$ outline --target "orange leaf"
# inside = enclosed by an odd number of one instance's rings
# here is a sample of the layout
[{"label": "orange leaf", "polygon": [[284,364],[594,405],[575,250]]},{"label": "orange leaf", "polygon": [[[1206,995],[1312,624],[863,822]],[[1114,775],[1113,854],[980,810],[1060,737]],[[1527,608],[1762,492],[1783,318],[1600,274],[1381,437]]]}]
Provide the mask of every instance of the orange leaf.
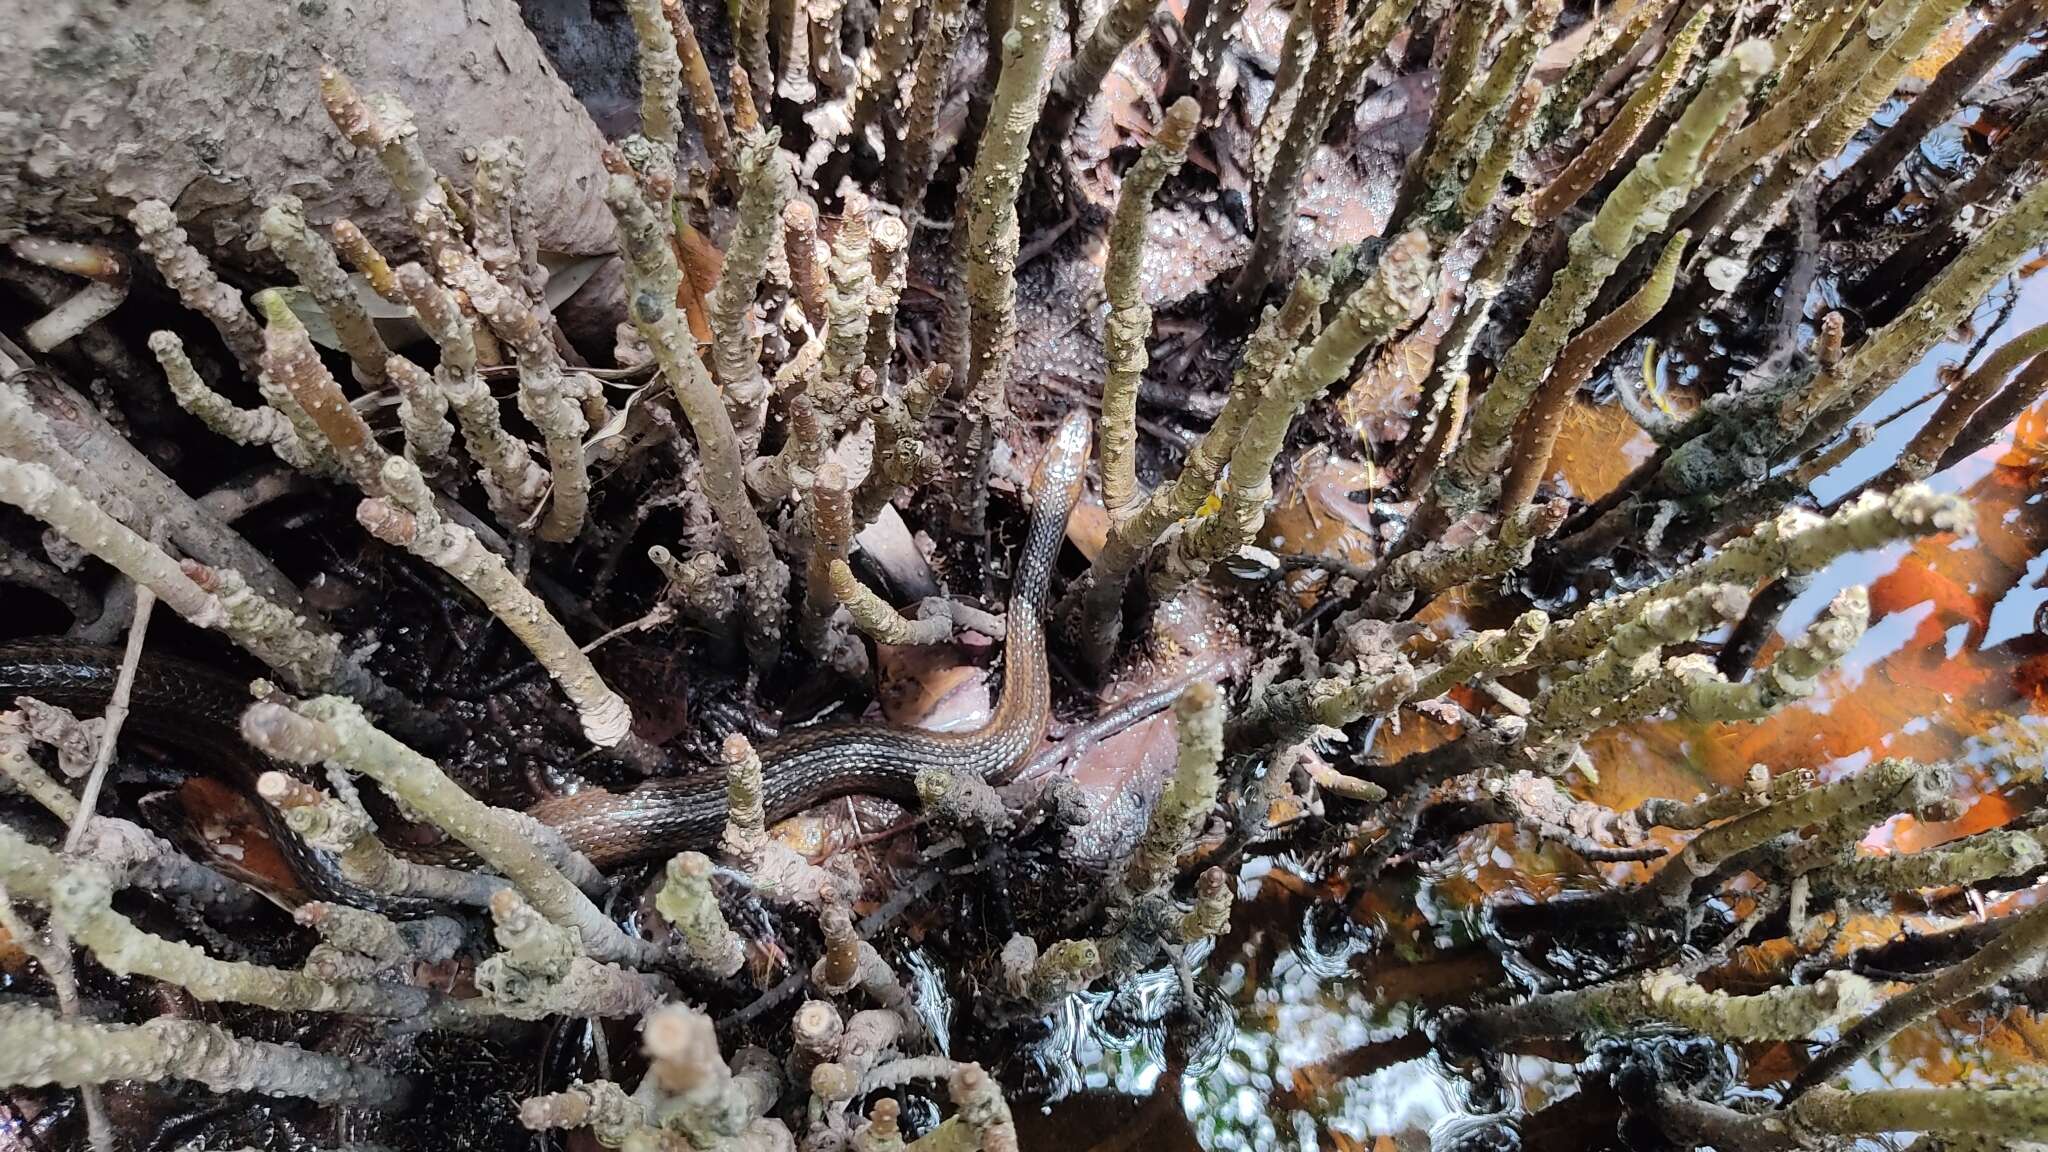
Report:
[{"label": "orange leaf", "polygon": [[678,303],[683,309],[694,339],[707,343],[711,338],[706,300],[716,284],[722,268],[722,253],[709,239],[684,220],[679,220],[674,243],[683,276],[678,292]]},{"label": "orange leaf", "polygon": [[294,905],[308,898],[280,845],[272,839],[266,822],[247,796],[210,777],[192,777],[180,784],[176,798],[194,835],[209,851],[211,866]]},{"label": "orange leaf", "polygon": [[1954,18],[1942,29],[1908,68],[1908,74],[1923,82],[1930,82],[1961,50],[1967,40],[1969,17],[1965,12]]},{"label": "orange leaf", "polygon": [[1582,499],[1595,500],[1611,491],[1651,454],[1654,444],[1619,404],[1594,404],[1575,396],[1569,408],[1550,462],[1553,475],[1560,478],[1570,493]]},{"label": "orange leaf", "polygon": [[[1935,611],[1922,623],[1922,628],[1938,634],[1959,620],[1968,621],[1979,629],[1988,626],[1990,606],[1952,574],[1937,567],[1942,558],[1916,550],[1903,559],[1896,568],[1870,584],[1870,600],[1873,619],[1911,610],[1923,603],[1933,603]],[[1930,639],[1916,634],[1915,640]]]},{"label": "orange leaf", "polygon": [[2048,400],[2044,400],[2021,414],[2014,425],[2012,445],[1999,461],[2000,466],[2023,469],[2032,474],[2048,469]]}]

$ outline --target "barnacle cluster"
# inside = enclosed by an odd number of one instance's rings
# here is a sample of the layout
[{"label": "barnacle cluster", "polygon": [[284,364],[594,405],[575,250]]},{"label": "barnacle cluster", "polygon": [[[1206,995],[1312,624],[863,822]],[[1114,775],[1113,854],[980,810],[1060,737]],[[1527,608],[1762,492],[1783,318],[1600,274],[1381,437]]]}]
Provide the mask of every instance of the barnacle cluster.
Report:
[{"label": "barnacle cluster", "polygon": [[[24,235],[12,260],[86,282],[5,344],[0,410],[0,581],[52,593],[82,636],[129,639],[103,720],[24,692],[0,718],[0,772],[21,796],[0,830],[0,913],[52,992],[0,1008],[0,1084],[79,1088],[93,1146],[119,1147],[98,1095],[108,1082],[172,1080],[312,1102],[334,1138],[392,1139],[438,1104],[411,1061],[429,1031],[501,1040],[548,1020],[638,1020],[640,1054],[525,1091],[518,1121],[628,1149],[1015,1149],[1018,1126],[998,1079],[1004,1039],[1073,995],[1174,966],[1182,1018],[1217,1024],[1201,965],[1230,926],[1243,853],[1275,845],[1359,884],[1416,847],[1424,809],[1459,791],[1474,823],[1514,826],[1592,861],[1642,863],[1625,884],[1544,908],[1558,931],[1623,919],[1639,928],[1638,954],[1519,998],[1446,1011],[1431,1038],[1448,1060],[1472,1060],[1528,1040],[1674,1029],[1728,1043],[1829,1038],[1774,1099],[1736,1103],[1664,1083],[1631,1104],[1680,1146],[1802,1149],[1876,1131],[2048,1141],[2048,1097],[2034,1088],[1841,1090],[1842,1073],[1909,1024],[2030,973],[2048,945],[2048,908],[2012,910],[1908,985],[1828,959],[1852,910],[1929,889],[2030,884],[2048,853],[2031,818],[1896,856],[1858,850],[1871,828],[1952,808],[1950,766],[1886,758],[1824,781],[1800,772],[1620,811],[1584,799],[1589,736],[1657,716],[1739,726],[1811,694],[1870,627],[1869,594],[1854,586],[1764,656],[1789,601],[1845,554],[1971,530],[1970,505],[1922,482],[1989,444],[2048,391],[2048,324],[2020,333],[1952,376],[1937,409],[1881,475],[1823,507],[1809,488],[1872,437],[1857,421],[2048,238],[2039,81],[1987,156],[1922,204],[1897,197],[1916,150],[2043,22],[2040,2],[2009,0],[1880,129],[1872,119],[1966,9],[1961,0],[1799,0],[1753,5],[1650,0],[1568,15],[1559,0],[1295,0],[1261,93],[1235,92],[1245,0],[1192,0],[1178,19],[1149,0],[1066,8],[1041,0],[737,0],[713,36],[676,0],[626,0],[638,58],[638,131],[605,148],[603,200],[616,222],[615,363],[593,368],[556,316],[518,134],[474,143],[464,172],[436,171],[415,112],[327,67],[320,101],[358,163],[381,167],[409,232],[393,259],[348,217],[316,223],[286,188],[259,189],[261,237],[293,282],[244,297],[161,200],[128,207],[131,248]],[[1298,644],[1247,627],[1258,669],[1234,683],[1214,664],[1142,707],[1171,707],[1177,754],[1143,821],[1107,861],[1068,851],[1080,801],[1041,773],[922,772],[920,858],[878,875],[807,855],[770,833],[775,766],[730,722],[706,772],[701,740],[669,740],[594,648],[623,634],[669,630],[748,697],[775,677],[820,670],[856,694],[891,653],[971,635],[1039,642],[1100,683],[1171,646],[1165,621],[1273,561],[1265,521],[1288,462],[1331,394],[1419,351],[1428,358],[1405,437],[1365,446],[1387,478],[1369,564],[1320,562],[1337,615]],[[357,541],[515,638],[578,736],[552,750],[619,778],[679,778],[722,800],[718,831],[640,875],[465,776],[485,738],[394,653],[363,645],[233,522],[274,487],[338,498]],[[242,651],[258,670],[238,736],[269,768],[249,783],[309,892],[283,895],[100,805],[156,606]],[[1068,306],[1095,354],[1097,522],[1059,595],[988,611],[1013,489],[1042,439],[1016,411],[1037,380],[1019,332],[1027,231],[1069,213],[1103,237],[1098,297]],[[192,315],[150,326],[156,390],[226,442],[276,456],[260,487],[195,500],[88,398],[32,359],[86,338],[127,299],[138,254]],[[1374,93],[1426,70],[1436,93],[1374,236],[1336,248],[1299,225],[1312,171]],[[1165,300],[1146,272],[1155,209],[1190,185],[1190,152],[1238,147],[1251,195],[1241,259],[1186,300]],[[84,963],[210,1002],[366,1021],[376,1039],[344,1052],[171,1016],[130,1024],[86,1009]],[[1190,315],[1228,387],[1178,459],[1141,448],[1158,311]],[[960,1003],[935,1009],[887,942],[907,906],[1024,883],[1061,888],[942,945]],[[1592,500],[1557,481],[1559,430],[1589,384],[1610,390],[1656,445],[1632,476]],[[1750,317],[1746,360],[1676,411],[1642,382],[1642,346],[1708,316]],[[1154,55],[1149,29],[1174,48],[1144,79],[1142,144],[1101,203],[1077,160],[1121,59]],[[1836,273],[1859,305],[1815,292],[1822,235],[1884,208],[1883,249]],[[210,928],[268,898],[287,905],[307,947],[255,950]],[[1732,949],[1783,937],[1799,978],[1738,992],[1715,978]],[[1396,758],[1352,737],[1407,716],[1441,738]],[[1741,877],[1754,910],[1720,921],[1703,911]],[[434,852],[379,832],[438,829]],[[1454,597],[1509,612],[1429,612]]]}]

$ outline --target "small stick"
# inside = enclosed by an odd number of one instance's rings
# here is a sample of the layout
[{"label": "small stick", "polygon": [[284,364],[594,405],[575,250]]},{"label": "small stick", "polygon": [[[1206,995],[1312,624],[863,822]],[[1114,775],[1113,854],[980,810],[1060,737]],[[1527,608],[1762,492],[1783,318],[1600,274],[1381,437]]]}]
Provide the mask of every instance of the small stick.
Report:
[{"label": "small stick", "polygon": [[1142,31],[1158,5],[1158,0],[1113,0],[1068,61],[1054,72],[1038,132],[1051,153],[1064,153],[1078,116],[1093,100],[1121,53]]},{"label": "small stick", "polygon": [[407,301],[398,286],[394,271],[388,261],[353,221],[343,218],[335,221],[331,228],[331,235],[334,246],[365,280],[374,292],[390,303],[403,305]]},{"label": "small stick", "polygon": [[253,409],[241,408],[206,384],[188,357],[180,339],[170,331],[156,331],[147,342],[162,367],[178,405],[206,425],[213,432],[241,445],[267,446],[293,469],[317,475],[330,466],[302,439],[287,414],[267,404]]},{"label": "small stick", "polygon": [[[733,9],[737,14],[733,24],[734,51],[737,58],[735,69],[743,68],[752,93],[759,93],[762,99],[772,103],[776,80],[769,53],[769,0],[734,0]],[[741,97],[741,89],[735,84],[734,99],[737,106]],[[751,126],[742,119],[737,126],[744,132]]]},{"label": "small stick", "polygon": [[448,573],[474,595],[526,645],[575,706],[585,738],[599,748],[632,747],[631,712],[625,700],[611,689],[555,616],[518,579],[503,558],[486,548],[471,529],[443,517],[416,467],[402,458],[390,457],[382,467],[380,495],[362,502],[357,508],[357,521],[382,541],[407,550]]},{"label": "small stick", "polygon": [[88,281],[79,291],[61,301],[25,329],[23,335],[31,350],[46,353],[79,335],[112,312],[125,300],[129,285],[128,266],[119,256],[103,246],[27,236],[12,241],[8,249],[23,260],[66,274],[83,277]]},{"label": "small stick", "polygon": [[1597,137],[1583,149],[1531,200],[1530,211],[1539,225],[1558,218],[1612,169],[1636,142],[1666,98],[1683,77],[1705,31],[1712,11],[1703,8],[1670,42],[1649,73]]},{"label": "small stick", "polygon": [[223,1092],[255,1092],[278,1096],[295,1096],[373,1110],[400,1109],[412,1089],[410,1080],[343,1058],[283,1044],[244,1040],[212,1024],[163,1017],[133,1026],[65,1019],[28,1004],[15,1004],[0,1010],[0,1078],[13,1085],[36,1086],[55,1084],[94,1086],[111,1080],[156,1081],[172,1078],[191,1079]]},{"label": "small stick", "polygon": [[783,241],[790,274],[792,292],[806,319],[814,329],[822,330],[826,321],[825,293],[817,259],[817,209],[808,199],[789,199],[782,211]]},{"label": "small stick", "polygon": [[753,320],[754,301],[794,185],[775,133],[742,133],[737,159],[740,196],[736,223],[728,240],[722,272],[706,303],[713,336],[712,369],[725,397],[726,406],[744,455],[752,457],[758,445],[767,410],[770,388],[762,373]]},{"label": "small stick", "polygon": [[745,945],[724,918],[711,883],[712,864],[701,852],[684,852],[669,860],[666,882],[656,897],[657,908],[684,938],[689,955],[711,975],[728,979],[745,965]]},{"label": "small stick", "polygon": [[618,221],[621,246],[627,257],[631,320],[653,350],[662,376],[697,436],[702,467],[701,485],[726,535],[734,558],[747,573],[748,650],[756,670],[771,669],[780,656],[788,568],[776,554],[772,541],[747,492],[744,479],[745,458],[722,396],[684,328],[675,301],[682,274],[661,222],[629,176],[614,175],[605,196]]},{"label": "small stick", "polygon": [[879,7],[875,30],[869,47],[862,55],[857,72],[849,134],[858,139],[885,106],[893,104],[910,56],[913,19],[917,5],[911,0],[885,0]]},{"label": "small stick", "polygon": [[363,386],[375,392],[386,384],[386,361],[391,354],[378,333],[372,318],[357,297],[355,286],[342,268],[333,249],[308,222],[303,202],[297,196],[279,195],[273,198],[260,219],[260,229],[271,247],[326,316]]},{"label": "small stick", "polygon": [[956,213],[955,251],[964,268],[968,313],[967,395],[959,432],[957,483],[952,499],[954,526],[970,539],[981,537],[985,527],[988,470],[997,433],[1009,424],[1007,389],[1017,337],[1015,276],[1019,245],[1017,198],[1028,161],[1028,144],[1043,101],[1043,77],[1055,16],[1053,5],[1043,0],[1020,0],[1013,25],[1001,38],[1001,70],[976,160]]},{"label": "small stick", "polygon": [[677,108],[683,68],[673,27],[673,16],[665,12],[662,0],[627,0],[626,6],[634,29],[638,50],[635,55],[641,92],[640,127],[642,135],[673,153],[678,146]]},{"label": "small stick", "polygon": [[103,727],[99,735],[93,765],[82,790],[76,814],[67,833],[63,848],[67,854],[77,852],[83,843],[110,765],[118,737],[130,711],[130,699],[149,622],[157,597],[147,585],[138,583],[134,587],[134,614],[129,628],[123,657],[111,698],[104,713]]},{"label": "small stick", "polygon": [[141,247],[152,258],[164,280],[188,307],[208,318],[250,378],[258,377],[264,344],[262,329],[244,305],[241,294],[218,279],[205,257],[192,246],[170,207],[158,200],[144,200],[128,213]]},{"label": "small stick", "polygon": [[683,65],[683,78],[705,150],[711,159],[721,185],[730,193],[737,193],[737,178],[730,141],[719,99],[711,78],[708,65],[687,12],[680,0],[662,0],[662,9],[669,22]]},{"label": "small stick", "polygon": [[944,97],[945,72],[952,59],[963,23],[964,0],[936,0],[917,56],[900,143],[893,137],[890,143],[889,170],[890,189],[895,202],[908,213],[920,211],[931,173],[932,152],[938,112]]},{"label": "small stick", "polygon": [[1531,502],[1545,477],[1572,398],[1608,354],[1659,313],[1668,301],[1691,233],[1682,229],[1672,235],[1646,282],[1612,311],[1586,327],[1566,344],[1517,426],[1498,507],[1505,515]]},{"label": "small stick", "polygon": [[1102,282],[1110,303],[1103,334],[1107,370],[1103,386],[1103,405],[1098,442],[1104,502],[1112,516],[1125,517],[1138,498],[1135,464],[1137,401],[1142,377],[1148,364],[1146,344],[1152,330],[1152,312],[1143,295],[1142,270],[1148,218],[1156,192],[1180,167],[1199,116],[1199,105],[1190,96],[1175,103],[1162,118],[1153,138],[1124,179],[1113,219]]}]

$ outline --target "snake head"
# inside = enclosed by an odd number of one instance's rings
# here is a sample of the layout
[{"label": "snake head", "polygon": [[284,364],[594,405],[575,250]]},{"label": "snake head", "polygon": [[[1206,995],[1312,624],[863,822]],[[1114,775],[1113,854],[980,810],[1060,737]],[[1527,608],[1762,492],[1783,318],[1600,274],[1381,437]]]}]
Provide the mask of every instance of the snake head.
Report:
[{"label": "snake head", "polygon": [[1069,504],[1078,496],[1091,444],[1092,426],[1088,410],[1077,407],[1069,412],[1056,428],[1039,461],[1032,485],[1034,504],[1047,498],[1062,499]]}]

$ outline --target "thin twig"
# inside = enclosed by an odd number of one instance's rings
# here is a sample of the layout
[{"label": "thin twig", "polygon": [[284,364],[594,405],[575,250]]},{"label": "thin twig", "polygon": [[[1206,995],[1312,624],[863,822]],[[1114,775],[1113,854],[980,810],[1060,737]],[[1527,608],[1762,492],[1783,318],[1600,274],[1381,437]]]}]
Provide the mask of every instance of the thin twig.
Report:
[{"label": "thin twig", "polygon": [[111,698],[104,714],[104,721],[95,752],[95,758],[81,795],[77,813],[67,833],[62,850],[67,854],[77,853],[84,842],[85,832],[92,818],[103,783],[110,766],[119,733],[128,715],[131,692],[141,655],[147,628],[157,597],[146,585],[134,584],[135,607],[122,662]]},{"label": "thin twig", "polygon": [[[148,625],[157,597],[147,585],[134,584],[134,608],[123,659],[98,739],[94,762],[80,796],[78,807],[62,847],[67,855],[80,851],[112,760],[117,740],[128,714],[130,699]],[[36,955],[59,992],[60,1007],[66,1016],[77,1015],[77,984],[71,965],[71,946],[68,934],[52,923],[48,950]],[[113,1152],[117,1145],[98,1085],[87,1085],[80,1088],[81,1102],[86,1115],[91,1142],[96,1152]],[[11,936],[27,951],[31,937],[14,922],[5,925]],[[12,921],[12,906],[1,889],[0,900]],[[151,533],[153,541],[161,545],[161,529]]]},{"label": "thin twig", "polygon": [[[612,639],[628,633],[651,630],[670,622],[674,617],[674,608],[666,603],[660,603],[640,617],[613,628],[580,647],[582,652],[588,654]],[[540,666],[536,664],[522,671],[522,679],[526,672],[537,670]]]}]

